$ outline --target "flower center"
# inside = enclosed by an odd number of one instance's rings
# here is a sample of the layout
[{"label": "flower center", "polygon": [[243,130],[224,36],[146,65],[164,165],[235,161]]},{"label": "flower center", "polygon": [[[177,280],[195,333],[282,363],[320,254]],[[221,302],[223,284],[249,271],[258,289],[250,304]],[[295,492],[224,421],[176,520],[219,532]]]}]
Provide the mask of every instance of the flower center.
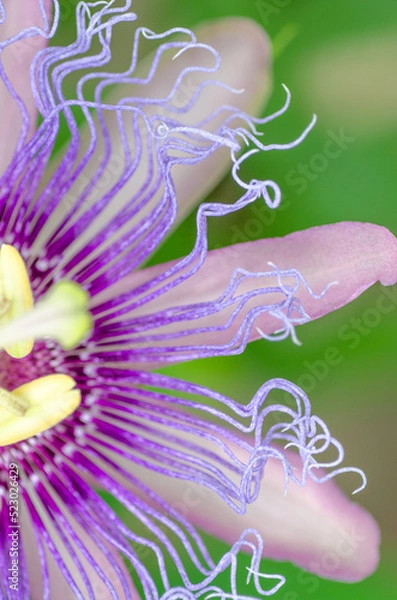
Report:
[{"label": "flower center", "polygon": [[55,374],[42,377],[25,384],[10,392],[0,388],[0,447],[24,440],[48,429],[59,423],[76,410],[81,402],[81,391],[75,388],[76,383],[72,377],[62,374]]},{"label": "flower center", "polygon": [[[56,341],[66,350],[74,348],[86,337],[92,327],[92,319],[87,307],[88,303],[88,294],[76,283],[69,281],[61,281],[52,286],[43,299],[34,305],[29,277],[22,255],[12,246],[4,244],[0,248],[0,348],[14,359],[22,359],[32,352],[35,340],[51,339]],[[62,374],[51,374],[28,382],[10,391],[0,387],[0,446],[16,443],[46,430],[60,422],[76,410],[81,402],[81,392],[75,388],[76,383],[72,377]]]}]

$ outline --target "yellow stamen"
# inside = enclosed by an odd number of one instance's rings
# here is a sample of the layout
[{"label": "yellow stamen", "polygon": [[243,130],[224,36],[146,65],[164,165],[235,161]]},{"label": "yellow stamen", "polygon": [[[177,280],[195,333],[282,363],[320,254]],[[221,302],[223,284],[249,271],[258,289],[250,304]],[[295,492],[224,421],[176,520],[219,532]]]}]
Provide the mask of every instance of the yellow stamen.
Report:
[{"label": "yellow stamen", "polygon": [[[0,249],[0,323],[3,325],[19,317],[33,308],[33,298],[29,278],[24,261],[19,252],[12,246],[7,244],[2,244]],[[27,339],[5,345],[4,350],[11,356],[15,358],[22,358],[28,355],[32,350],[34,341],[31,337]]]},{"label": "yellow stamen", "polygon": [[57,341],[66,350],[76,347],[88,334],[92,326],[92,319],[88,308],[89,296],[79,285],[71,281],[61,281],[52,286],[44,297],[33,307],[33,298],[28,273],[23,259],[19,252],[12,246],[3,243],[0,248],[0,349],[4,349],[12,358],[22,358],[31,353],[35,339],[51,339]]},{"label": "yellow stamen", "polygon": [[[60,343],[64,349],[70,349],[78,345],[88,334],[92,326],[92,318],[88,310],[89,295],[76,283],[69,281],[62,281],[52,286],[46,295],[34,307],[32,293],[28,274],[23,258],[13,246],[3,244],[0,248],[0,350],[3,349],[11,356],[18,359],[27,356],[32,350],[34,341],[40,339],[51,339]],[[81,402],[81,392],[75,388],[76,384],[71,377],[61,374],[54,374],[34,380],[11,391],[0,388],[0,446],[4,446],[25,440],[55,426],[75,411]]]},{"label": "yellow stamen", "polygon": [[[37,379],[21,386],[11,392],[0,389],[0,446],[4,446],[25,440],[46,430],[58,424],[75,411],[81,402],[81,392],[75,388],[76,382],[69,376],[62,374],[54,374]],[[24,412],[22,417],[20,413],[21,407]]]},{"label": "yellow stamen", "polygon": [[0,407],[8,411],[17,416],[24,416],[29,405],[25,400],[16,396],[4,389],[0,387]]}]

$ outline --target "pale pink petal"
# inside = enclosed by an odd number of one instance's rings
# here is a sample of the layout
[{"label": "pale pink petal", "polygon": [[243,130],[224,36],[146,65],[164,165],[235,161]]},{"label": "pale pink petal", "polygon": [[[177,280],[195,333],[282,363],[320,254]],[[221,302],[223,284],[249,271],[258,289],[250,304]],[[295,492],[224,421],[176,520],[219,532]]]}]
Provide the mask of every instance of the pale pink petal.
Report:
[{"label": "pale pink petal", "polygon": [[[239,267],[253,272],[271,270],[268,263],[272,262],[280,269],[297,269],[304,277],[314,292],[319,293],[331,282],[337,282],[320,301],[312,299],[308,293],[302,294],[307,300],[304,305],[311,318],[318,318],[343,306],[356,298],[377,281],[386,286],[394,285],[397,281],[397,240],[391,232],[384,227],[368,223],[344,222],[315,227],[278,238],[270,238],[231,246],[209,252],[203,267],[191,278],[172,292],[158,299],[158,305],[162,308],[174,305],[177,298],[179,304],[195,303],[215,299],[226,288],[234,270]],[[128,281],[129,287],[149,280],[167,269],[171,263],[159,265],[131,275]]]},{"label": "pale pink petal", "polygon": [[[317,227],[288,235],[283,238],[266,239],[237,245],[209,252],[204,264],[196,274],[164,294],[134,310],[132,317],[138,314],[151,314],[172,307],[215,301],[227,287],[234,271],[238,267],[253,272],[273,271],[267,263],[272,262],[280,269],[297,269],[303,276],[313,291],[319,295],[331,282],[337,282],[319,299],[315,297],[301,284],[295,295],[301,302],[310,319],[317,319],[349,303],[377,281],[386,286],[393,285],[397,279],[397,240],[385,227],[366,223],[345,222]],[[196,332],[177,340],[178,345],[210,345],[219,346],[231,341],[248,310],[282,300],[282,293],[273,293],[254,297],[246,304],[232,325],[220,331]],[[226,325],[233,309],[228,307],[212,315],[192,322],[178,322],[161,329],[161,333],[178,332],[195,328]],[[155,277],[176,262],[157,266],[132,274],[108,290],[108,295],[114,297]],[[266,334],[272,334],[282,326],[281,321],[267,313],[262,313],[252,324],[250,340],[257,339],[260,335],[257,328]],[[261,287],[278,286],[276,276],[264,278],[246,278],[237,290],[241,293]],[[166,344],[168,340],[159,340],[158,345]],[[391,302],[397,303],[397,298],[392,297]],[[288,277],[283,283],[289,283]]]},{"label": "pale pink petal", "polygon": [[[31,89],[30,78],[30,66],[37,52],[46,46],[48,41],[44,36],[38,34],[30,36],[8,46],[1,55],[1,60],[7,76],[15,92],[20,98],[26,107],[29,118],[29,129],[27,133],[31,134],[34,130],[36,125],[36,106]],[[22,117],[20,109],[15,100],[1,78],[0,80],[0,174],[5,170],[13,154],[22,128]],[[0,40],[3,41],[12,37],[29,27],[37,27],[44,30],[46,23],[44,22],[39,0],[5,0],[4,5],[6,12],[6,20],[0,27]],[[47,12],[47,17],[50,18],[52,4],[51,0],[45,0],[43,4]]]},{"label": "pale pink petal", "polygon": [[[290,561],[310,572],[328,579],[352,582],[361,580],[369,575],[376,569],[379,559],[379,529],[374,519],[363,508],[347,499],[332,481],[320,484],[309,479],[303,488],[290,482],[288,492],[284,497],[284,472],[280,461],[270,458],[266,466],[259,496],[243,516],[238,515],[215,493],[195,483],[169,478],[134,467],[134,473],[193,524],[230,544],[236,541],[244,530],[251,528],[258,530],[264,541],[264,556],[276,560]],[[298,468],[300,458],[286,451],[288,460]],[[244,461],[241,450],[234,446],[233,451]],[[118,459],[126,469],[131,468],[124,460]]]},{"label": "pale pink petal", "polygon": [[[236,94],[217,86],[209,86],[201,93],[200,98],[188,113],[177,117],[183,122],[190,124],[199,122],[223,105],[231,105],[250,114],[255,114],[262,108],[271,91],[270,74],[270,45],[264,30],[251,20],[239,18],[228,18],[211,22],[194,29],[199,43],[211,45],[219,54],[221,59],[221,69],[214,74],[206,73],[191,73],[185,77],[171,103],[177,108],[187,103],[200,83],[206,80],[217,80],[237,90],[244,90],[243,94]],[[180,218],[186,215],[221,179],[231,164],[230,151],[226,149],[216,153],[198,165],[190,168],[186,166],[175,167],[172,172],[175,185],[180,213]],[[192,65],[213,66],[214,58],[205,50],[198,48],[183,53],[174,61],[167,60],[160,70],[158,76],[141,90],[135,89],[133,93],[155,98],[166,97],[170,92],[180,72]],[[138,190],[146,173],[146,166],[141,164],[130,181],[115,198],[113,203],[115,211]],[[116,102],[126,91],[125,87],[118,89],[117,86],[108,99],[109,102]],[[214,130],[222,124],[226,114],[222,114],[211,122],[210,129]],[[138,71],[146,74],[151,57],[138,66]],[[117,146],[119,137],[114,128],[111,134],[113,147]]]},{"label": "pale pink petal", "polygon": [[[212,114],[224,105],[231,105],[240,110],[252,114],[258,113],[269,96],[271,89],[270,44],[264,30],[251,20],[239,18],[228,18],[207,23],[193,30],[199,43],[211,45],[219,54],[221,59],[221,69],[215,73],[191,72],[185,75],[170,103],[175,110],[181,108],[189,102],[199,85],[205,81],[216,80],[244,93],[235,93],[216,85],[207,86],[189,111],[176,116],[172,114],[182,125],[195,125]],[[222,178],[231,167],[230,149],[222,148],[197,165],[177,165],[172,170],[178,204],[178,221],[185,217],[192,209]],[[137,96],[161,99],[169,95],[182,71],[192,66],[214,68],[215,58],[206,48],[187,49],[174,60],[168,51],[153,79],[145,85],[119,85],[106,97],[107,103],[117,103],[122,97]],[[145,152],[132,177],[115,196],[110,204],[98,217],[87,232],[69,248],[69,252],[74,251],[76,245],[80,248],[100,230],[139,190],[147,178],[148,159]],[[84,203],[84,211],[119,181],[123,162],[123,144],[114,114],[102,115],[107,125],[112,152],[112,157],[107,168],[96,189]],[[77,198],[85,184],[92,178],[104,153],[104,140],[98,135],[94,159],[89,162],[83,173],[69,193],[70,198]],[[55,211],[47,228],[50,236],[51,228],[57,227],[70,207],[70,202],[63,202]],[[82,155],[89,145],[92,135],[87,125],[80,130],[80,142]],[[153,59],[152,54],[140,63],[134,76],[147,76]],[[230,114],[224,111],[205,126],[206,130],[215,131]],[[116,234],[120,236],[132,227],[134,223],[130,221],[120,228]],[[143,210],[151,211],[159,199],[157,194]],[[159,112],[159,107],[149,107],[144,110],[148,114]],[[101,130],[97,118],[93,116],[97,131]],[[149,135],[145,129],[141,135]]]},{"label": "pale pink petal", "polygon": [[[216,78],[236,89],[244,89],[244,94],[234,95],[221,88],[211,88],[206,91],[196,108],[195,120],[199,120],[209,114],[218,106],[230,104],[247,113],[255,115],[261,110],[271,91],[271,73],[270,44],[264,30],[253,21],[240,18],[231,18],[209,23],[197,28],[197,35],[199,40],[212,46],[219,52],[222,62],[221,70],[216,74]],[[179,206],[178,219],[181,220],[220,181],[231,164],[228,149],[218,153],[191,169],[181,166],[174,168],[173,174]],[[219,118],[213,122],[213,127],[221,124],[223,119]],[[164,82],[168,74],[164,73]]]},{"label": "pale pink petal", "polygon": [[[32,600],[42,600],[44,596],[44,587],[41,564],[34,530],[26,508],[23,503],[20,518],[22,537],[26,556]],[[119,576],[107,559],[96,546],[88,534],[69,515],[69,520],[78,536],[116,591],[119,600],[127,599]],[[76,596],[63,575],[53,555],[49,549],[45,547],[45,553],[50,583],[50,599],[74,600]],[[44,517],[48,532],[52,537],[73,579],[85,597],[86,589],[77,566],[68,554],[49,519]],[[90,581],[96,600],[107,600],[111,597],[109,589],[79,552],[78,556]],[[134,600],[139,600],[136,591],[133,587],[131,578],[118,552],[105,540],[101,540],[124,575],[124,583],[128,586],[130,597]]]}]

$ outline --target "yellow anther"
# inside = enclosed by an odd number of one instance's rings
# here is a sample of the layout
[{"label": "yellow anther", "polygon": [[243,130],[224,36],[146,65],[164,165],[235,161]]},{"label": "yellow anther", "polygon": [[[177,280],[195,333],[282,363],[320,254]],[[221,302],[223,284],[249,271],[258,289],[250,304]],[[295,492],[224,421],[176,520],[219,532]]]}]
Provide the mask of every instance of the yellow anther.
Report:
[{"label": "yellow anther", "polygon": [[17,416],[23,416],[26,412],[29,405],[24,399],[14,395],[6,390],[0,387],[0,407],[8,411]]},{"label": "yellow anther", "polygon": [[[0,248],[0,321],[1,326],[19,317],[32,309],[33,305],[33,298],[29,278],[24,261],[19,252],[13,246],[6,244],[2,244]],[[34,340],[31,338],[8,344],[4,346],[5,351],[11,356],[15,358],[22,358],[29,354],[33,348]]]},{"label": "yellow anther", "polygon": [[[69,376],[62,374],[54,374],[37,379],[21,386],[10,393],[1,389],[0,394],[0,446],[4,446],[25,440],[46,430],[58,424],[75,411],[81,402],[81,392],[75,388],[76,382]],[[23,407],[24,412],[22,416],[17,415],[18,407]]]}]

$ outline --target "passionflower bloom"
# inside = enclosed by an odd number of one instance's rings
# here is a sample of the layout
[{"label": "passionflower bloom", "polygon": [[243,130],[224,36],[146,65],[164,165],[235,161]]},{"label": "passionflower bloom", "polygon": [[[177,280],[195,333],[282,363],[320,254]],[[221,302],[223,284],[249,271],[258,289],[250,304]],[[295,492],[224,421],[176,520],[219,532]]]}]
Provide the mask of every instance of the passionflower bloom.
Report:
[{"label": "passionflower bloom", "polygon": [[[26,0],[22,7],[12,1],[1,3],[1,156],[0,341],[2,352],[0,402],[1,488],[0,597],[8,599],[131,599],[139,594],[146,599],[245,598],[274,595],[284,582],[282,575],[260,573],[260,556],[291,560],[320,575],[353,582],[369,574],[377,564],[378,530],[370,516],[342,496],[330,479],[346,470],[366,480],[360,470],[341,466],[344,450],[320,418],[313,414],[306,394],[292,383],[278,378],[265,383],[252,398],[242,404],[204,387],[154,372],[155,368],[186,360],[240,353],[250,340],[262,337],[269,341],[296,337],[295,326],[346,304],[378,279],[387,286],[395,282],[397,250],[394,238],[383,228],[366,224],[343,223],[208,252],[207,223],[257,201],[276,209],[282,198],[278,186],[269,179],[244,181],[242,165],[255,152],[288,148],[299,142],[311,128],[313,121],[299,139],[287,145],[263,144],[256,129],[286,110],[290,98],[279,112],[262,120],[250,118],[244,110],[264,96],[261,84],[251,86],[267,61],[265,37],[246,21],[220,22],[203,30],[201,42],[192,31],[177,28],[159,35],[138,24],[128,1],[121,7],[109,2],[79,2],[76,11],[76,38],[66,47],[46,46],[58,27],[59,3]],[[225,164],[226,152],[243,196],[234,204],[202,203],[197,212],[197,237],[189,256],[170,263],[139,269],[202,192],[217,180]],[[224,556],[213,557],[195,527],[205,528],[231,544]],[[112,59],[112,39],[120,29],[132,41],[121,68]],[[216,79],[221,55],[207,43],[206,36],[219,46],[236,87]],[[238,586],[240,552],[251,554],[246,585]],[[125,521],[102,497],[107,491],[129,516]],[[141,42],[155,44],[151,57],[139,65]],[[247,75],[247,63],[250,67],[246,97],[240,87]],[[228,585],[217,583],[221,574],[228,573]],[[169,583],[176,567],[180,583]],[[244,40],[244,52],[232,51]]]}]

